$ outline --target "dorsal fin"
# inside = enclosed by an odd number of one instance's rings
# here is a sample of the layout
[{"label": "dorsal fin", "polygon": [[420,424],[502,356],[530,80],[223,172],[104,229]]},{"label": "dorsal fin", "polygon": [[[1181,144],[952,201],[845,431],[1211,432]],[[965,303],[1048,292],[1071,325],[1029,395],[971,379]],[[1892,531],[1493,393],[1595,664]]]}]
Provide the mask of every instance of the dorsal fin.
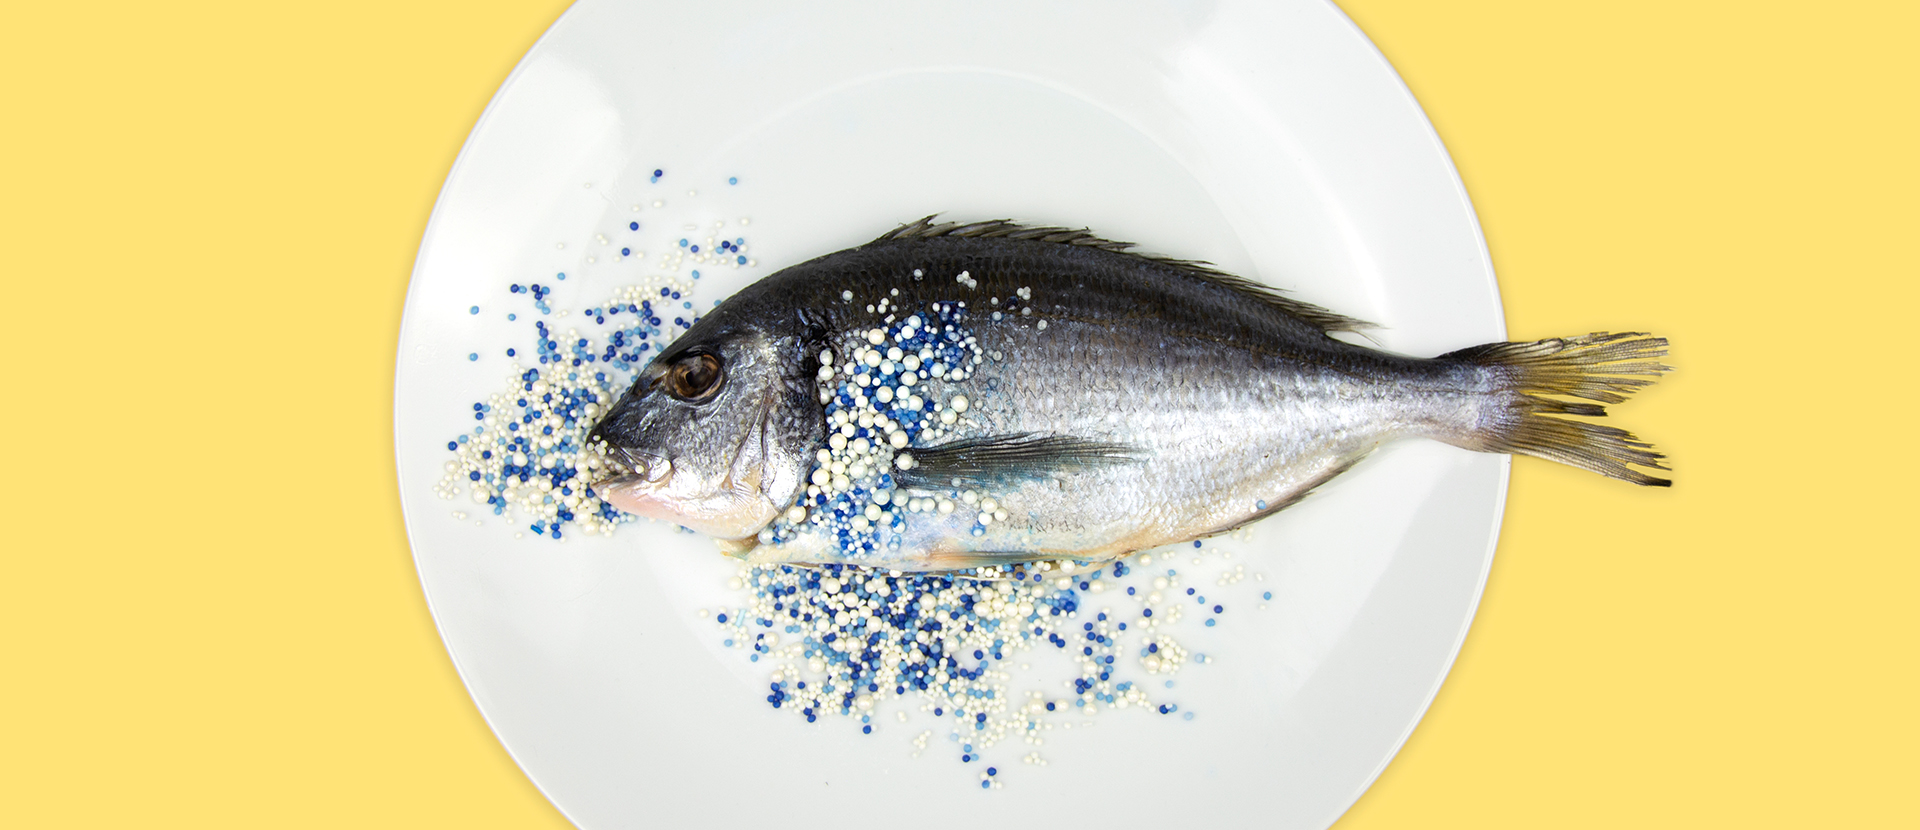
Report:
[{"label": "dorsal fin", "polygon": [[1208,262],[1178,259],[1134,251],[1135,243],[1105,239],[1084,228],[1078,230],[1055,226],[1030,226],[1003,219],[968,223],[952,222],[935,223],[936,214],[905,224],[876,238],[869,245],[894,241],[943,237],[990,239],[995,238],[1026,240],[1093,248],[1120,254],[1174,269],[1191,277],[1215,284],[1282,311],[1327,333],[1340,331],[1357,332],[1377,328],[1376,324],[1339,314],[1323,307],[1291,298],[1272,287],[1221,271]]}]

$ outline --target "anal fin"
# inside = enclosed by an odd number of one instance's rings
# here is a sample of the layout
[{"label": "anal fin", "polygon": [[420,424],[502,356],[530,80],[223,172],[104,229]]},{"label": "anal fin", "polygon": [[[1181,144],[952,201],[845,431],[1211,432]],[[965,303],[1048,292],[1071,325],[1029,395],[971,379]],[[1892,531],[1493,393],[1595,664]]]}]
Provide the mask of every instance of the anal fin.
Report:
[{"label": "anal fin", "polygon": [[1234,531],[1298,504],[1319,487],[1346,472],[1372,452],[1371,448],[1326,470],[1312,479],[1294,493],[1273,503],[1249,516],[1226,526],[1202,534],[1201,538],[1214,536]]}]

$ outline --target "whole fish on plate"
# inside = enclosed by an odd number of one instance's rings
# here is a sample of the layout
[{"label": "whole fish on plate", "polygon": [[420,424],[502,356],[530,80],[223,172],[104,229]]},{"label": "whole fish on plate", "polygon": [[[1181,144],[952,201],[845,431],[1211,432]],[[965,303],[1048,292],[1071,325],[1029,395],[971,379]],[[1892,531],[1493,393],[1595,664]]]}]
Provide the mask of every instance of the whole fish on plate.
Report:
[{"label": "whole fish on plate", "polygon": [[659,354],[593,430],[614,462],[628,471],[593,487],[615,507],[706,533],[751,562],[841,563],[907,571],[945,570],[1043,560],[1102,561],[1150,547],[1223,533],[1286,508],[1390,440],[1421,436],[1476,451],[1531,454],[1641,485],[1669,485],[1636,467],[1664,470],[1661,455],[1623,430],[1555,416],[1597,416],[1662,373],[1667,341],[1635,332],[1481,345],[1432,358],[1406,357],[1343,342],[1328,335],[1369,325],[1198,263],[1141,255],[1088,232],[999,221],[936,224],[928,217],[870,242],[784,269],[728,298]]}]

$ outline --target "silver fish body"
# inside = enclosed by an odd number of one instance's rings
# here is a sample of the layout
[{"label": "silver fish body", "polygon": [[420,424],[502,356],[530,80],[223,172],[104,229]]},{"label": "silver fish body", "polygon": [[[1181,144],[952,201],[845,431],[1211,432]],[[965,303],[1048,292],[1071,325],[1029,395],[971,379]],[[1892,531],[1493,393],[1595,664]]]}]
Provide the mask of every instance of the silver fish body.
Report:
[{"label": "silver fish body", "polygon": [[1389,440],[1421,436],[1476,450],[1536,454],[1641,484],[1666,484],[1632,467],[1660,468],[1659,455],[1623,431],[1548,415],[1604,415],[1598,403],[1616,403],[1660,373],[1665,340],[1630,334],[1483,346],[1433,358],[1406,357],[1347,343],[1328,335],[1366,325],[1195,263],[1142,256],[1086,232],[994,222],[938,225],[922,219],[867,244],[783,270],[722,304],[662,353],[594,431],[636,472],[595,486],[614,505],[709,533],[752,561],[853,564],[901,570],[945,570],[1047,559],[1105,560],[1146,548],[1225,532],[1285,508]]}]

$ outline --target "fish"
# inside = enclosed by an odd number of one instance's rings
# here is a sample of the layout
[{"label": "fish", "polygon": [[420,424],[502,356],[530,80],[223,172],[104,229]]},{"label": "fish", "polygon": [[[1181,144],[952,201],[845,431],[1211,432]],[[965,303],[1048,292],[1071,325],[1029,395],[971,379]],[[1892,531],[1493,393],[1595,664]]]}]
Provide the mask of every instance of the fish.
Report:
[{"label": "fish", "polygon": [[997,220],[961,223],[926,216],[861,245],[778,270],[721,302],[659,353],[593,427],[590,436],[616,474],[592,484],[617,509],[710,535],[729,554],[757,564],[850,565],[909,572],[960,571],[1044,561],[1103,562],[1159,546],[1227,533],[1293,506],[1391,440],[1428,439],[1475,451],[1532,455],[1642,486],[1670,486],[1663,455],[1624,429],[1589,422],[1667,372],[1668,341],[1639,331],[1484,344],[1428,358],[1396,354],[1333,336],[1376,327],[1200,262],[1147,254],[1089,231]]}]

